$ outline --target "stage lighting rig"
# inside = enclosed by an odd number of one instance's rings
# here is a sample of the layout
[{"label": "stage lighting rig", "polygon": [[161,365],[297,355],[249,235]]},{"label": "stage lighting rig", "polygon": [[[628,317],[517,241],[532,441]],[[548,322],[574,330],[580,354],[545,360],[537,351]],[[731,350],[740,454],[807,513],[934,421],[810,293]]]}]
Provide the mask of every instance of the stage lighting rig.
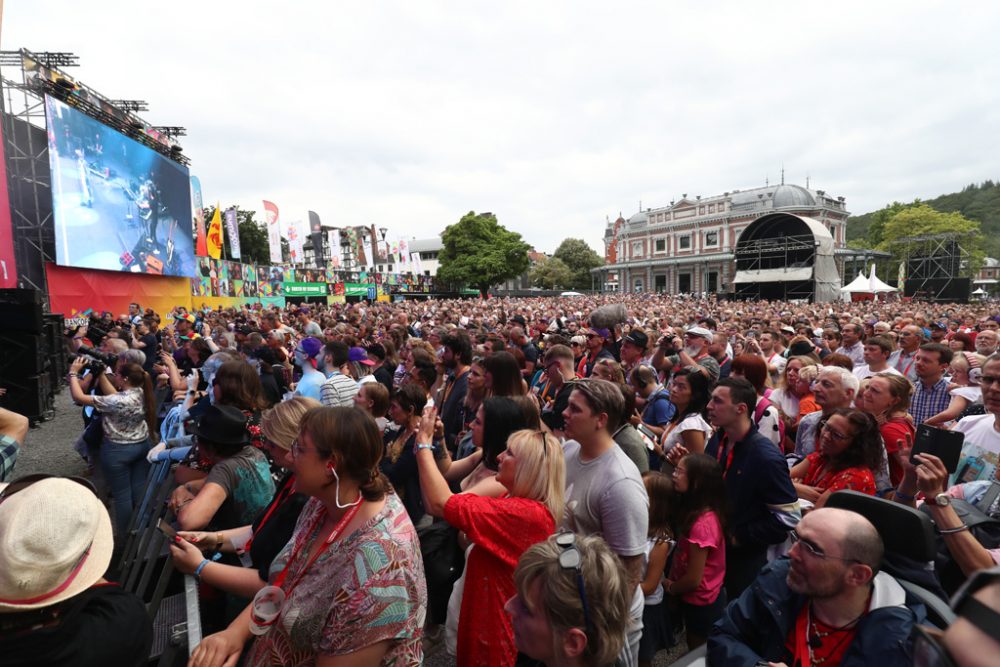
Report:
[{"label": "stage lighting rig", "polygon": [[186,136],[186,128],[178,126],[155,126],[151,128],[161,133],[172,139],[178,137]]},{"label": "stage lighting rig", "polygon": [[133,100],[118,99],[114,100],[110,100],[110,103],[117,108],[125,112],[145,112],[149,110],[148,103],[142,100]]}]

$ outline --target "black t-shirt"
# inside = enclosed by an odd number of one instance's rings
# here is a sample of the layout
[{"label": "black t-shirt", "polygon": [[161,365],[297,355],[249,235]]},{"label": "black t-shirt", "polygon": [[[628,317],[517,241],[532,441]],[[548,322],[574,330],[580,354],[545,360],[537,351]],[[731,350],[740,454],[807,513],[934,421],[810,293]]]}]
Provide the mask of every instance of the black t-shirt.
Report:
[{"label": "black t-shirt", "polygon": [[[291,538],[300,513],[308,498],[305,494],[291,492],[291,487],[294,482],[293,475],[289,474],[282,480],[271,502],[257,517],[251,526],[254,532],[250,550],[251,561],[257,570],[262,581],[268,581],[270,567],[273,560]],[[266,522],[261,527],[261,521],[271,512]],[[270,512],[276,502],[282,503]]]},{"label": "black t-shirt", "polygon": [[560,389],[556,395],[552,405],[551,410],[544,410],[541,416],[541,420],[552,430],[564,430],[565,426],[565,419],[563,413],[567,408],[570,395],[573,390],[573,386],[567,382]]},{"label": "black t-shirt", "polygon": [[373,372],[375,379],[386,387],[392,396],[393,391],[393,371],[384,365],[382,365]]},{"label": "black t-shirt", "polygon": [[20,614],[0,614],[0,663],[7,667],[39,667],[72,665],[78,667],[132,666],[146,665],[153,637],[152,625],[142,600],[114,584],[94,586],[67,602],[45,610]]},{"label": "black t-shirt", "polygon": [[148,372],[152,372],[152,368],[154,364],[159,363],[159,344],[155,334],[149,333],[140,337],[138,340],[146,346],[140,349],[145,354],[146,360],[143,368]]}]

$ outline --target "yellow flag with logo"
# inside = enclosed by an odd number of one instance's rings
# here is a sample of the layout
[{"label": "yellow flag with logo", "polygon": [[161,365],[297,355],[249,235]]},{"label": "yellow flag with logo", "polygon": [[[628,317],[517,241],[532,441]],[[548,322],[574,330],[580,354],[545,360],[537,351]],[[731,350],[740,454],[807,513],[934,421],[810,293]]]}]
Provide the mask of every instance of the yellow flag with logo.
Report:
[{"label": "yellow flag with logo", "polygon": [[222,235],[222,225],[220,211],[220,205],[217,205],[207,235],[207,247],[208,255],[212,258],[218,259],[221,257]]}]

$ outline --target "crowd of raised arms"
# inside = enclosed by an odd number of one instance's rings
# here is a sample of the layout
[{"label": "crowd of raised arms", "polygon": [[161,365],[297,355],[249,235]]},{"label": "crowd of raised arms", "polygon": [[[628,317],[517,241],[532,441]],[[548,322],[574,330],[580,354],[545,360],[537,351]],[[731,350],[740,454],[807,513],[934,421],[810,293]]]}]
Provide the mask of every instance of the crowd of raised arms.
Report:
[{"label": "crowd of raised arms", "polygon": [[[87,461],[88,479],[16,475],[16,461],[27,431],[26,419],[0,408],[0,528],[0,664],[145,664],[153,634],[141,600],[117,586],[108,565],[123,546],[153,466],[170,466],[169,520],[178,531],[169,548],[175,569],[198,579],[205,637],[189,657],[191,665],[419,665],[430,652],[447,651],[458,665],[652,665],[659,651],[703,651],[708,665],[1000,665],[1000,336],[996,303],[938,304],[900,300],[809,304],[653,294],[607,295],[180,309],[160,314],[135,302],[125,314],[105,313],[67,331],[69,392],[83,415],[82,436],[64,450]],[[917,556],[920,538],[900,533],[915,522],[933,533],[934,562]],[[956,617],[941,620],[950,601]]]}]

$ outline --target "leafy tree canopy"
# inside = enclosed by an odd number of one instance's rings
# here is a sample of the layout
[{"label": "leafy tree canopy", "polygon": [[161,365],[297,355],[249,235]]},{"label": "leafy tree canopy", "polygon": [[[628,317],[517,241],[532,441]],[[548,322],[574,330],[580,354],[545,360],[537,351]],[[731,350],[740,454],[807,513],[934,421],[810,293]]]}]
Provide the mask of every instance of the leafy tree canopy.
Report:
[{"label": "leafy tree canopy", "polygon": [[546,289],[569,288],[574,280],[574,273],[564,261],[557,257],[551,257],[536,263],[528,275],[532,285]]},{"label": "leafy tree canopy", "polygon": [[959,212],[942,213],[923,203],[903,207],[894,214],[885,219],[882,231],[882,240],[877,249],[893,252],[898,260],[907,255],[912,255],[924,252],[931,247],[927,242],[905,242],[906,238],[943,234],[956,234],[961,236],[959,242],[969,254],[969,270],[974,273],[982,265],[985,254],[980,222],[966,218]]},{"label": "leafy tree canopy", "polygon": [[591,269],[604,265],[603,257],[599,256],[583,239],[567,238],[560,245],[552,256],[562,261],[572,272],[572,279],[565,286],[572,289],[592,289],[592,282]]},{"label": "leafy tree canopy", "polygon": [[509,231],[499,224],[494,214],[470,211],[457,223],[448,226],[442,235],[443,248],[439,256],[440,265],[437,272],[437,279],[455,286],[464,285],[474,285],[484,297],[489,288],[506,280],[523,274],[528,268],[530,246],[522,240],[521,234]]}]

